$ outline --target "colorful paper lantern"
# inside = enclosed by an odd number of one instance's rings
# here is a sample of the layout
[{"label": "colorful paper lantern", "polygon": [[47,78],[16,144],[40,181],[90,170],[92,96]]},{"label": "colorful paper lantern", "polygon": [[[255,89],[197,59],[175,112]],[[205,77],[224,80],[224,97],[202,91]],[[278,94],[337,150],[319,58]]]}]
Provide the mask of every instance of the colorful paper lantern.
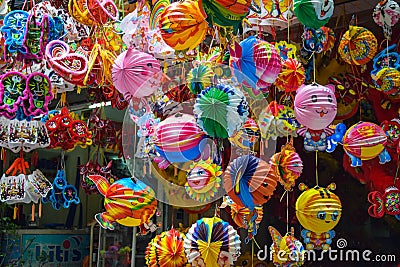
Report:
[{"label": "colorful paper lantern", "polygon": [[328,138],[329,148],[326,152],[333,152],[337,146],[338,142],[342,144],[345,151],[349,156],[351,160],[351,167],[357,167],[362,165],[362,160],[369,160],[379,156],[379,162],[383,164],[390,161],[391,158],[385,147],[387,143],[387,136],[381,127],[371,122],[359,122],[346,130],[346,126],[342,123],[337,124],[333,135]]},{"label": "colorful paper lantern", "polygon": [[143,97],[151,95],[160,85],[161,74],[160,63],[152,55],[135,50],[132,46],[128,50],[120,54],[115,61],[112,68],[112,75],[113,83],[116,89],[123,94],[125,98],[136,97]]},{"label": "colorful paper lantern", "polygon": [[326,24],[329,20],[333,14],[334,8],[334,0],[294,0],[294,11],[300,23],[307,27],[313,28],[314,29],[318,29]]},{"label": "colorful paper lantern", "polygon": [[382,193],[378,191],[373,191],[368,194],[368,200],[372,205],[368,208],[368,212],[371,217],[378,218],[382,218],[386,214],[390,215],[395,216],[396,219],[400,221],[400,190],[394,186],[390,186]]},{"label": "colorful paper lantern", "polygon": [[279,181],[286,191],[291,191],[295,184],[295,180],[301,175],[303,168],[303,163],[300,157],[296,152],[295,148],[294,148],[292,143],[288,143],[282,147],[280,152],[273,155],[270,160],[271,168],[279,178]]},{"label": "colorful paper lantern", "polygon": [[203,149],[204,144],[201,142],[205,136],[197,124],[195,119],[192,115],[184,114],[177,114],[179,115],[172,116],[159,123],[155,129],[155,139],[154,143],[157,151],[163,158],[170,162],[184,162],[196,159],[200,154]]},{"label": "colorful paper lantern", "polygon": [[289,58],[282,62],[282,68],[276,81],[275,84],[278,90],[288,93],[296,91],[305,81],[305,70],[302,64],[296,59]]},{"label": "colorful paper lantern", "polygon": [[187,174],[187,181],[185,185],[186,191],[191,198],[197,201],[202,202],[206,202],[215,196],[218,191],[220,187],[221,180],[220,176],[222,175],[221,167],[211,162],[211,159],[205,160],[207,161],[201,160],[192,164]]},{"label": "colorful paper lantern", "polygon": [[247,150],[252,149],[254,144],[256,143],[260,136],[260,130],[257,123],[252,119],[248,118],[239,131],[236,131],[233,136],[229,138],[229,141],[240,149]]},{"label": "colorful paper lantern", "polygon": [[161,31],[161,35],[166,44],[176,50],[185,50],[187,49],[192,50],[202,42],[205,37],[207,31],[208,25],[206,21],[206,15],[200,10],[199,3],[195,1],[188,0],[183,2],[176,2],[172,3],[164,9],[160,15],[159,23],[159,27]]},{"label": "colorful paper lantern", "polygon": [[246,17],[249,11],[252,1],[246,0],[238,2],[234,2],[227,0],[200,0],[199,4],[203,9],[204,14],[210,24],[226,27],[232,28],[235,34],[237,32],[243,19]]},{"label": "colorful paper lantern", "polygon": [[192,225],[185,237],[184,242],[184,248],[188,262],[192,264],[192,266],[218,266],[222,267],[227,266],[232,266],[239,256],[240,254],[240,243],[241,245],[240,237],[235,229],[226,222],[216,217],[210,218],[202,218]]},{"label": "colorful paper lantern", "polygon": [[295,97],[294,106],[294,111],[296,116],[297,121],[304,126],[313,130],[318,130],[326,128],[334,119],[336,115],[337,109],[337,103],[336,98],[334,92],[334,85],[327,85],[325,86],[317,84],[312,84],[310,85],[304,85],[299,88]]},{"label": "colorful paper lantern", "polygon": [[341,40],[339,44],[338,51],[341,58],[347,63],[353,65],[363,65],[369,62],[375,56],[377,49],[378,44],[376,38],[372,32],[367,29],[363,27],[354,26],[350,26],[348,31],[346,31]]},{"label": "colorful paper lantern", "polygon": [[224,187],[229,197],[237,204],[248,208],[252,211],[256,205],[261,205],[267,202],[272,196],[277,185],[278,177],[271,171],[268,163],[252,155],[244,155],[233,160],[224,172]]},{"label": "colorful paper lantern", "polygon": [[300,126],[300,125],[296,119],[293,109],[287,106],[278,104],[276,101],[272,101],[265,109],[261,111],[258,122],[262,138],[275,140],[279,137],[293,136],[297,136],[296,131]]},{"label": "colorful paper lantern", "polygon": [[269,225],[268,229],[272,239],[273,243],[271,246],[271,250],[273,259],[272,259],[275,266],[279,267],[283,266],[287,267],[291,267],[302,266],[304,263],[304,257],[305,253],[304,248],[302,243],[294,237],[294,230],[292,227],[291,232],[287,233],[283,236],[273,227]]},{"label": "colorful paper lantern", "polygon": [[104,206],[106,211],[95,215],[96,220],[104,229],[114,230],[114,221],[125,226],[138,226],[149,222],[151,218],[155,213],[157,208],[157,202],[154,191],[148,186],[139,180],[132,178],[122,178],[110,185],[107,179],[99,175],[89,175],[88,178],[92,180],[96,185],[99,191],[104,197]]},{"label": "colorful paper lantern", "polygon": [[268,42],[258,39],[253,36],[251,36],[239,43],[241,44],[235,43],[235,48],[230,48],[230,66],[233,70],[239,82],[244,82],[250,87],[263,89],[274,83],[281,70],[281,60],[274,46]]},{"label": "colorful paper lantern", "polygon": [[163,232],[160,234],[155,236],[149,243],[146,249],[145,256],[146,263],[148,267],[157,267],[161,266],[168,267],[182,267],[186,266],[187,262],[183,246],[184,242],[185,235],[182,233],[172,228],[171,230]]},{"label": "colorful paper lantern", "polygon": [[243,93],[239,90],[229,85],[221,84],[209,86],[199,94],[194,105],[193,111],[197,122],[201,129],[211,137],[224,138],[231,137],[235,131],[239,130],[242,124],[246,121],[248,114],[248,105]]},{"label": "colorful paper lantern", "polygon": [[399,4],[395,1],[391,0],[383,0],[378,3],[374,9],[373,14],[373,18],[375,22],[376,23],[381,27],[383,28],[384,35],[386,39],[390,39],[391,37],[392,31],[392,27],[399,21],[400,17],[400,8]]},{"label": "colorful paper lantern", "polygon": [[196,65],[193,69],[192,68],[188,74],[187,79],[187,85],[190,91],[194,94],[198,94],[207,87],[211,85],[214,74],[214,73],[210,67],[206,65],[201,65],[201,64],[197,66]]},{"label": "colorful paper lantern", "polygon": [[328,250],[335,234],[335,233],[332,229],[337,225],[341,217],[342,209],[341,201],[337,195],[332,192],[337,186],[333,183],[326,188],[322,188],[318,186],[313,188],[309,188],[305,185],[301,183],[299,186],[300,190],[305,190],[297,199],[296,204],[296,216],[300,223],[305,228],[302,232],[302,236],[306,245],[306,249],[310,250],[315,249],[319,249]]}]

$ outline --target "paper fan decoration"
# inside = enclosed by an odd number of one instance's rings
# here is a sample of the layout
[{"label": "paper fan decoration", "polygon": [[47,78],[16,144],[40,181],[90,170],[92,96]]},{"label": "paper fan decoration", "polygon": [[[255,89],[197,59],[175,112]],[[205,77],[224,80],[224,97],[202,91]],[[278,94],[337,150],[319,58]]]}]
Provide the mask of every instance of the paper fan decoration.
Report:
[{"label": "paper fan decoration", "polygon": [[211,159],[207,159],[206,161],[202,160],[192,164],[187,174],[187,181],[185,185],[186,191],[191,198],[197,201],[202,202],[206,202],[215,196],[219,189],[221,185],[221,178],[218,176],[222,175],[221,167],[211,162]]},{"label": "paper fan decoration", "polygon": [[170,230],[155,236],[149,243],[146,249],[145,256],[146,263],[148,267],[183,267],[187,265],[187,260],[185,256],[184,247],[183,248],[185,235],[182,233],[174,229]]},{"label": "paper fan decoration", "polygon": [[273,258],[273,262],[275,266],[282,267],[291,267],[302,266],[304,263],[304,257],[305,253],[304,248],[302,244],[299,240],[294,237],[294,229],[292,228],[290,233],[286,233],[283,237],[274,227],[270,226],[269,225],[268,229],[272,239],[273,243],[271,246],[271,250]]},{"label": "paper fan decoration", "polygon": [[288,143],[282,147],[281,152],[277,153],[272,156],[270,160],[271,168],[276,174],[280,178],[279,181],[284,187],[284,190],[291,191],[295,184],[295,180],[301,175],[303,169],[303,165],[302,161],[300,157],[296,152],[295,148],[294,148],[292,143]]},{"label": "paper fan decoration", "polygon": [[195,115],[197,122],[201,129],[211,137],[224,138],[232,136],[235,130],[239,130],[242,124],[246,121],[248,114],[248,105],[243,93],[239,90],[229,85],[221,84],[209,86],[199,94],[194,105],[193,111]]},{"label": "paper fan decoration", "polygon": [[348,31],[346,31],[341,40],[339,44],[338,52],[342,59],[347,63],[353,65],[363,65],[367,63],[374,58],[377,51],[377,40],[373,33],[367,29],[363,27],[354,26],[350,26]]},{"label": "paper fan decoration", "polygon": [[207,87],[211,85],[214,74],[214,73],[210,67],[206,65],[198,65],[191,69],[187,77],[187,85],[190,91],[194,94],[198,94]]},{"label": "paper fan decoration", "polygon": [[113,83],[116,89],[123,94],[125,98],[134,97],[143,97],[148,96],[153,93],[156,89],[160,87],[161,73],[160,65],[159,61],[149,54],[135,50],[132,46],[129,49],[118,56],[115,61],[112,68],[112,75]]},{"label": "paper fan decoration", "polygon": [[240,254],[240,243],[241,245],[240,237],[235,229],[226,222],[221,219],[216,217],[210,218],[202,218],[192,225],[187,234],[184,240],[184,248],[188,262],[192,264],[192,266],[232,266],[239,256]]},{"label": "paper fan decoration", "polygon": [[267,202],[273,194],[277,184],[278,178],[270,168],[269,164],[261,159],[252,155],[244,155],[233,160],[228,166],[224,173],[224,187],[229,197],[237,204],[248,208],[252,211],[256,205],[261,205]]},{"label": "paper fan decoration", "polygon": [[297,59],[287,58],[282,64],[282,68],[280,73],[275,83],[275,84],[279,91],[283,91],[287,93],[296,91],[305,81],[305,70],[301,63]]},{"label": "paper fan decoration", "polygon": [[295,118],[295,114],[293,109],[287,106],[278,104],[276,101],[272,101],[260,114],[258,123],[260,128],[261,135],[263,138],[276,140],[279,137],[293,136],[295,137],[297,136],[296,132],[300,125]]},{"label": "paper fan decoration", "polygon": [[205,14],[200,10],[199,3],[195,1],[188,0],[183,2],[176,2],[172,3],[164,9],[160,15],[159,24],[161,35],[166,44],[174,49],[179,51],[188,49],[192,50],[202,42],[205,37],[208,27]]},{"label": "paper fan decoration", "polygon": [[373,18],[375,22],[376,23],[383,28],[384,35],[386,39],[390,39],[391,37],[392,31],[392,27],[399,21],[400,17],[400,8],[399,4],[395,1],[391,0],[383,0],[378,3],[374,9],[373,14]]}]

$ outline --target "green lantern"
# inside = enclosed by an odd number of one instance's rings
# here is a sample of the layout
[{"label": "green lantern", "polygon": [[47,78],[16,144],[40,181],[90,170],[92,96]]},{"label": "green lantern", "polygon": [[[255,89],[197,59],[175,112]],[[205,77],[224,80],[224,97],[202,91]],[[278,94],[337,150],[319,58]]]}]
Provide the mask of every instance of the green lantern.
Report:
[{"label": "green lantern", "polygon": [[329,20],[333,14],[334,8],[334,0],[294,0],[294,11],[300,23],[307,27],[313,28],[314,29],[318,29],[326,24]]}]

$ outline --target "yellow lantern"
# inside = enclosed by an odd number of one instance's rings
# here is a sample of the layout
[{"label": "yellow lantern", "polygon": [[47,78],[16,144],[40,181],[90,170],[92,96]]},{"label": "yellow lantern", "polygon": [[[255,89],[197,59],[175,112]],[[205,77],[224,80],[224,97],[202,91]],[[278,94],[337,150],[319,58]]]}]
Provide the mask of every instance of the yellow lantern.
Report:
[{"label": "yellow lantern", "polygon": [[300,223],[305,229],[302,233],[303,238],[306,245],[306,249],[321,249],[328,250],[335,234],[336,233],[332,230],[340,220],[342,207],[341,202],[338,196],[332,192],[337,186],[332,182],[328,187],[324,188],[317,186],[313,188],[309,188],[304,184],[302,182],[299,186],[300,190],[304,191],[298,198],[296,202],[296,215]]}]

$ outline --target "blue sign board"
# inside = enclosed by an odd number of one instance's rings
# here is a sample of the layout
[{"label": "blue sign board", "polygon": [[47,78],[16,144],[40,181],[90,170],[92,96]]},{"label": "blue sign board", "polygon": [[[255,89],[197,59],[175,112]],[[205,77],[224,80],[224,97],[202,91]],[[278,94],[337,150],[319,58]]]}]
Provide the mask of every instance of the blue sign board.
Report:
[{"label": "blue sign board", "polygon": [[72,234],[23,234],[21,237],[21,251],[24,251],[22,257],[23,266],[41,266],[45,267],[82,266],[82,262],[85,256],[89,254],[89,234]]}]

